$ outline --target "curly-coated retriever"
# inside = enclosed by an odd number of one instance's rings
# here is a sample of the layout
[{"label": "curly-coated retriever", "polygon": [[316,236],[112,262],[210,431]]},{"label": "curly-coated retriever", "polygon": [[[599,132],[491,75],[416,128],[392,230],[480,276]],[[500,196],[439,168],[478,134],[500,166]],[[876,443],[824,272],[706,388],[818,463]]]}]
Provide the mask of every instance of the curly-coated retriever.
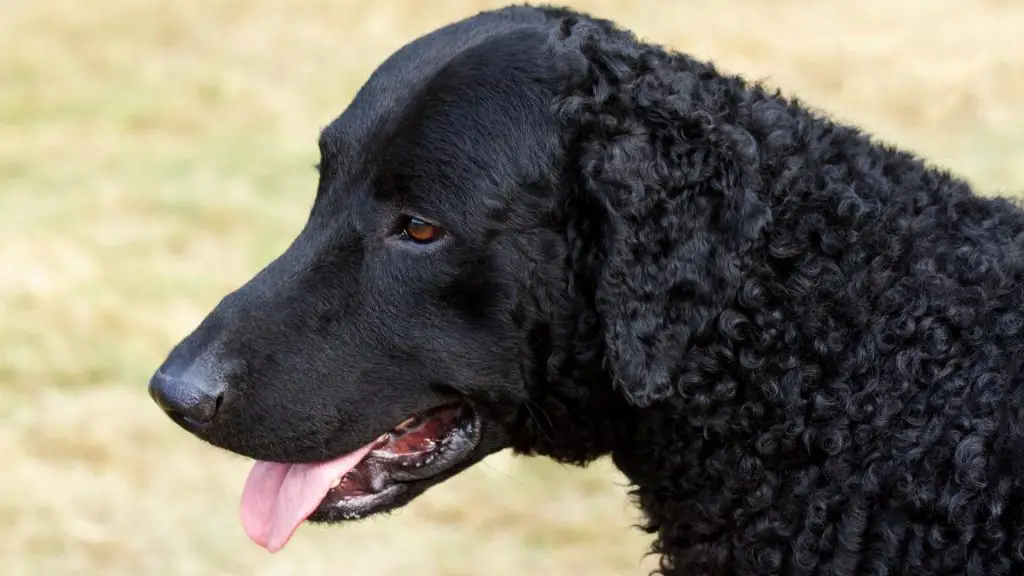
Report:
[{"label": "curly-coated retriever", "polygon": [[171,353],[151,380],[150,393],[177,424],[209,443],[258,460],[242,492],[242,522],[253,541],[279,550],[304,520],[335,522],[392,510],[503,447],[580,465],[607,454],[628,477],[666,575],[1024,574],[1024,212],[1009,200],[980,197],[963,180],[778,94],[678,53],[641,42],[609,22],[564,9],[518,6],[479,14],[417,39],[386,60],[320,137],[320,180],[308,221],[289,249],[227,298]]}]

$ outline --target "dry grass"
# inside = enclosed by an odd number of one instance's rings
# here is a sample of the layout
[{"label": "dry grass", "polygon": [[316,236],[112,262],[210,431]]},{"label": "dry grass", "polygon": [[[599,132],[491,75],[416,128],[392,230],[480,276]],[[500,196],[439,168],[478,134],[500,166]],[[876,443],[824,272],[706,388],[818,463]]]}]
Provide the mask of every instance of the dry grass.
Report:
[{"label": "dry grass", "polygon": [[[247,462],[206,447],[180,432],[151,406],[145,394],[146,377],[166,352],[218,299],[284,247],[303,221],[314,188],[315,134],[341,109],[374,66],[391,51],[422,32],[496,3],[479,1],[413,2],[227,0],[182,2],[146,0],[38,0],[0,2],[0,451],[9,459],[0,478],[0,569],[4,576],[52,574],[480,574],[638,574],[653,564],[640,558],[647,539],[629,528],[635,517],[623,495],[621,480],[606,463],[583,472],[499,455],[430,493],[394,517],[333,529],[303,528],[287,551],[272,557],[246,542],[237,521],[236,508]],[[1024,189],[1024,5],[1015,0],[823,0],[597,1],[575,4],[615,18],[648,37],[717,61],[726,69],[756,76],[961,172],[987,191]]]}]

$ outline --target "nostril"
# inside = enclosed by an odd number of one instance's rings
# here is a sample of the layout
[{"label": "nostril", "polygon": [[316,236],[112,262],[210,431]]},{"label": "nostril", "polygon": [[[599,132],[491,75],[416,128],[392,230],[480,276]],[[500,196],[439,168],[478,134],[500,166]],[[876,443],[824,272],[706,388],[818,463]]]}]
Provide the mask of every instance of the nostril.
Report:
[{"label": "nostril", "polygon": [[152,398],[172,419],[194,426],[204,426],[210,424],[219,413],[223,405],[224,393],[213,383],[173,377],[157,372],[150,381],[149,391]]},{"label": "nostril", "polygon": [[216,419],[220,412],[225,394],[221,393],[213,397],[208,403],[204,405],[200,413],[195,416],[186,416],[195,423],[204,425],[209,423]]},{"label": "nostril", "polygon": [[204,398],[195,404],[184,409],[171,409],[167,411],[170,416],[179,418],[185,420],[191,424],[197,426],[204,426],[209,424],[215,420],[220,411],[223,399],[223,394],[209,399]]}]

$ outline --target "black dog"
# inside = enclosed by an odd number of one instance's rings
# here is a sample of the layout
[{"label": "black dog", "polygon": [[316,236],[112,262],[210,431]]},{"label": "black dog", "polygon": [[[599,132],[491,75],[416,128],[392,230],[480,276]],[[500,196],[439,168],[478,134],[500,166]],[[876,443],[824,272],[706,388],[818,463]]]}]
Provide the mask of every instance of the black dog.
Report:
[{"label": "black dog", "polygon": [[228,297],[169,356],[149,385],[153,397],[182,428],[215,445],[258,460],[243,495],[243,521],[252,539],[276,551],[303,520],[336,521],[393,509],[503,447],[580,464],[608,454],[632,481],[666,574],[923,574],[1024,575],[1024,212],[1006,200],[977,197],[963,181],[765,89],[717,72],[712,66],[640,41],[610,23],[561,9],[515,7],[479,15],[424,36],[397,52],[375,72],[344,113],[322,132],[319,185],[308,223],[285,253]]}]

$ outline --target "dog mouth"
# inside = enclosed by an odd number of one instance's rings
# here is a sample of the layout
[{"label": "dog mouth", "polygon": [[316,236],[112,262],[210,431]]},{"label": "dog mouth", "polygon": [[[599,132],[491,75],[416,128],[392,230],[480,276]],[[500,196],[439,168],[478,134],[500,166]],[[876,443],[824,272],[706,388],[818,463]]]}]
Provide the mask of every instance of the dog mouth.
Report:
[{"label": "dog mouth", "polygon": [[247,480],[242,498],[241,515],[243,526],[251,540],[273,552],[284,547],[303,521],[328,522],[356,519],[397,507],[428,486],[441,480],[441,476],[466,460],[479,444],[481,434],[480,417],[469,403],[460,402],[436,407],[411,417],[365,446],[333,460],[309,464],[257,462]]},{"label": "dog mouth", "polygon": [[346,519],[354,519],[372,512],[384,505],[391,494],[404,490],[409,483],[430,479],[446,471],[466,457],[475,447],[479,439],[479,428],[475,413],[466,403],[439,407],[409,418],[390,431],[379,437],[365,458],[343,476],[334,480],[331,489],[311,519],[328,521],[336,519],[338,511]]}]

